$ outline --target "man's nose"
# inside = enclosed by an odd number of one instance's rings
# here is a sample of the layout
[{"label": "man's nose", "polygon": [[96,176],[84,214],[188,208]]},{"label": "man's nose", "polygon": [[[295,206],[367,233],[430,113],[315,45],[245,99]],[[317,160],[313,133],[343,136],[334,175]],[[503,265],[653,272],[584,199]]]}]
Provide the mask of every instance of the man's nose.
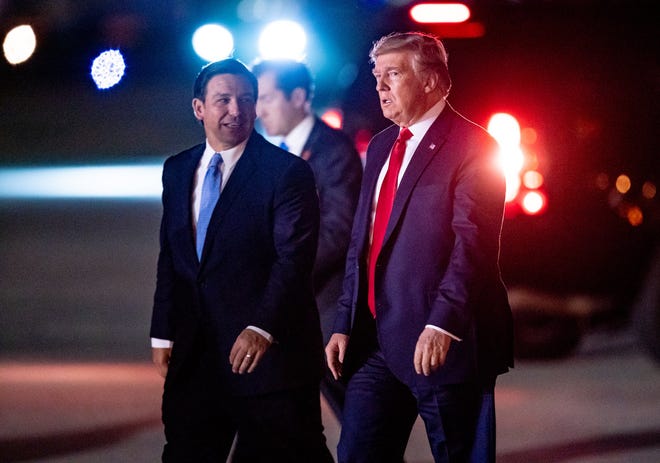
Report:
[{"label": "man's nose", "polygon": [[228,104],[227,108],[230,115],[235,116],[240,115],[241,111],[240,105],[237,100],[232,99]]},{"label": "man's nose", "polygon": [[379,91],[384,90],[388,90],[389,88],[384,79],[382,78],[376,78],[376,90]]}]

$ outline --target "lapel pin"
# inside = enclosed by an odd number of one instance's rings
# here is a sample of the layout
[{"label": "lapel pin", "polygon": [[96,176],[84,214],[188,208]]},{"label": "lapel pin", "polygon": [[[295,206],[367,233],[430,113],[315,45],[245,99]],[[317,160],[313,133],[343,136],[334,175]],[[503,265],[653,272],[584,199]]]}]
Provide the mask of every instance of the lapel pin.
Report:
[{"label": "lapel pin", "polygon": [[429,144],[429,149],[431,149],[431,150],[435,148],[436,146],[433,142],[430,146]]}]

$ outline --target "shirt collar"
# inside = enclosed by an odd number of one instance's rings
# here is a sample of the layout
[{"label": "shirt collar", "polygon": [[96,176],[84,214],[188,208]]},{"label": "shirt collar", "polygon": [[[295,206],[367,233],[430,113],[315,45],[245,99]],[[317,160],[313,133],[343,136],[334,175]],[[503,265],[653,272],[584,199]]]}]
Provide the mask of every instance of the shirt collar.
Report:
[{"label": "shirt collar", "polygon": [[[237,163],[244,151],[249,138],[234,147],[220,152],[225,169],[230,169]],[[211,158],[216,152],[209,144],[208,140],[206,140],[206,146],[199,165],[207,168]]]},{"label": "shirt collar", "polygon": [[433,106],[421,117],[419,121],[409,126],[408,129],[413,133],[413,138],[419,141],[423,138],[430,127],[446,106],[446,102],[444,98],[440,100]]},{"label": "shirt collar", "polygon": [[313,114],[309,114],[297,125],[282,139],[288,147],[290,152],[298,156],[300,156],[303,150],[305,144],[313,128],[315,120]]}]

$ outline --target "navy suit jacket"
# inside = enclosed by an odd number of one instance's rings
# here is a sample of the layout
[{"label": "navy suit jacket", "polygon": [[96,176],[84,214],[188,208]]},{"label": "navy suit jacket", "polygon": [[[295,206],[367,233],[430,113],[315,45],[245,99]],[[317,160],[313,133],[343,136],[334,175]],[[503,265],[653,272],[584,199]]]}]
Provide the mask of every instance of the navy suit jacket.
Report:
[{"label": "navy suit jacket", "polygon": [[[498,261],[505,189],[504,178],[496,163],[497,143],[482,129],[464,118],[447,105],[432,125],[418,147],[399,185],[376,269],[376,327],[379,344],[390,369],[402,381],[410,386],[452,384],[481,378],[485,380],[505,371],[513,364],[512,317],[505,288],[501,280]],[[368,147],[366,166],[347,259],[346,273],[334,331],[350,335],[345,362],[347,373],[358,367],[364,354],[360,327],[366,311],[366,257],[368,253],[372,200],[378,176],[398,135],[398,126],[391,126],[375,136]],[[417,339],[427,324],[436,325],[463,340],[452,342],[444,365],[428,377],[415,374],[413,359]]]},{"label": "navy suit jacket", "polygon": [[[322,338],[310,277],[316,252],[319,222],[319,210],[313,174],[307,163],[267,142],[261,135],[253,132],[222,193],[211,218],[200,263],[196,255],[192,225],[191,196],[194,174],[205,147],[203,143],[167,159],[163,171],[163,213],[160,235],[160,246],[151,330],[151,337],[174,340],[168,380],[186,371],[185,364],[200,355],[200,345],[213,360],[215,373],[228,393],[248,395],[287,389],[319,383],[323,365]],[[236,338],[250,324],[270,332],[276,340],[270,347],[253,373],[240,375],[231,372],[229,353]]]},{"label": "navy suit jacket", "polygon": [[362,173],[362,164],[358,153],[349,137],[341,131],[332,128],[320,119],[315,117],[315,122],[300,156],[308,162],[314,174],[318,191],[320,204],[320,226],[318,248],[313,273],[314,290],[321,317],[323,333],[328,339],[332,329],[337,301],[341,293],[346,256],[350,240],[352,224],[360,188]]}]

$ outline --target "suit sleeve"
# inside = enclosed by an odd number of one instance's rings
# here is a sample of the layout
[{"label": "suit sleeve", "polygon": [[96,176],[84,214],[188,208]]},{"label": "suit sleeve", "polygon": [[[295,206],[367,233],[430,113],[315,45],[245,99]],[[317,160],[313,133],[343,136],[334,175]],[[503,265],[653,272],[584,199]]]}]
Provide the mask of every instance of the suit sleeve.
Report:
[{"label": "suit sleeve", "polygon": [[173,340],[174,336],[172,318],[174,303],[175,279],[172,260],[170,244],[168,240],[166,231],[168,222],[168,196],[169,190],[167,186],[168,161],[166,161],[163,171],[163,192],[162,197],[163,209],[163,213],[160,226],[160,236],[159,234],[160,248],[157,266],[157,275],[150,333],[150,337],[166,340]]},{"label": "suit sleeve", "polygon": [[503,215],[505,188],[504,178],[496,163],[497,144],[487,136],[478,137],[481,142],[472,144],[463,162],[458,169],[455,181],[451,226],[454,234],[453,248],[448,266],[439,285],[436,299],[432,304],[430,315],[427,323],[441,328],[460,338],[466,337],[475,317],[474,308],[490,283],[499,280],[499,244]]},{"label": "suit sleeve", "polygon": [[279,180],[276,190],[273,207],[273,242],[276,255],[265,290],[259,314],[252,324],[272,334],[275,339],[282,340],[286,338],[287,331],[296,327],[295,321],[304,318],[303,314],[290,312],[302,308],[314,308],[314,301],[311,289],[311,273],[316,253],[319,224],[319,205],[312,171],[305,161],[296,160]]},{"label": "suit sleeve", "polygon": [[317,280],[343,267],[350,239],[352,222],[359,192],[362,173],[362,166],[358,154],[348,138],[337,136],[329,139],[330,145],[323,148],[325,152],[318,158],[321,163],[317,168],[316,182],[319,190],[321,221],[317,256],[315,266],[315,275]]}]

